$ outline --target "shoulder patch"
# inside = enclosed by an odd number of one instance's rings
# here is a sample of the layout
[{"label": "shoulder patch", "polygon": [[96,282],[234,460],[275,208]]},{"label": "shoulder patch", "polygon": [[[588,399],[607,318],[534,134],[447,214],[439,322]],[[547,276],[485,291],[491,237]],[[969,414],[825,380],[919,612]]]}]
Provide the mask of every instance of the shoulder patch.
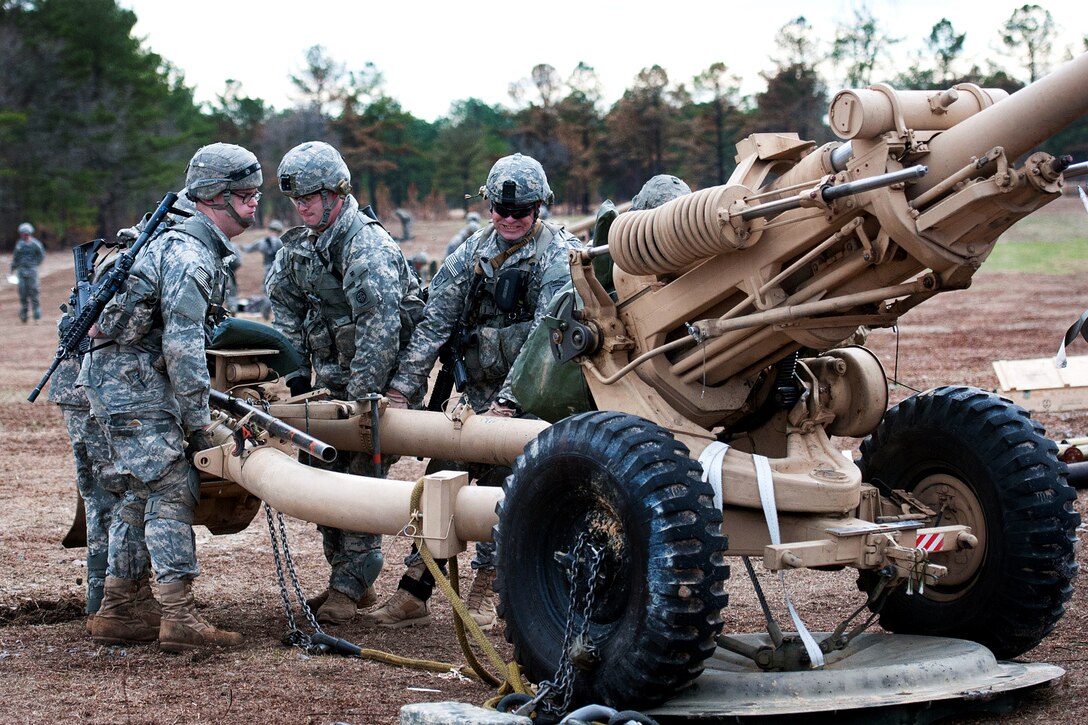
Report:
[{"label": "shoulder patch", "polygon": [[361,312],[373,306],[375,302],[374,297],[370,292],[367,286],[363,285],[354,294],[355,305]]}]

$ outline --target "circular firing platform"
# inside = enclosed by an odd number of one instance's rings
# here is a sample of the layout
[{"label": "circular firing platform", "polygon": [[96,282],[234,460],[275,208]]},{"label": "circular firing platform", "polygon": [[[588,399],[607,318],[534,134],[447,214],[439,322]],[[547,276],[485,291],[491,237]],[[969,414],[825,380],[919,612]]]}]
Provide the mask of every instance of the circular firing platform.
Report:
[{"label": "circular firing platform", "polygon": [[[693,686],[664,705],[646,712],[662,723],[697,722],[803,723],[810,725],[821,723],[929,723],[954,714],[1012,711],[1021,695],[1064,674],[1063,668],[1048,664],[997,661],[989,650],[971,641],[923,636],[862,633],[845,650],[828,655],[824,669],[795,672],[762,672],[752,661],[719,647],[706,664],[706,669]],[[750,634],[733,637],[756,647],[769,644],[768,635]]]}]

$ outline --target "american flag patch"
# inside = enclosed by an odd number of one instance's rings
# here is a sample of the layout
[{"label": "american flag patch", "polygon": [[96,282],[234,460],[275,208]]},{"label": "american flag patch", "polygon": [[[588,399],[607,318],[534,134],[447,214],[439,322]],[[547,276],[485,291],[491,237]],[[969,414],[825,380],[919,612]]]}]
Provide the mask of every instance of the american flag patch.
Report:
[{"label": "american flag patch", "polygon": [[916,539],[916,548],[932,552],[943,550],[944,537],[944,533],[928,533],[926,534],[920,534]]},{"label": "american flag patch", "polygon": [[202,267],[198,267],[193,273],[193,278],[202,292],[205,299],[210,299],[211,295],[211,277],[208,271]]}]

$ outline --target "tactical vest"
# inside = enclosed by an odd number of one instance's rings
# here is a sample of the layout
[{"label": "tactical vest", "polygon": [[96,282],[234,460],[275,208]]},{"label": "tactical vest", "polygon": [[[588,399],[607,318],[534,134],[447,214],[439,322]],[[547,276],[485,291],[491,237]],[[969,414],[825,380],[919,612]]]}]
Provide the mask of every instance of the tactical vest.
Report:
[{"label": "tactical vest", "polygon": [[[146,338],[154,338],[150,345],[158,347],[163,325],[158,290],[156,283],[132,273],[127,280],[125,286],[105,308],[98,322],[99,331],[122,345],[135,345]],[[207,285],[209,293],[205,310],[192,310],[194,318],[198,312],[204,316],[206,331],[210,331],[222,313],[225,296],[227,273],[226,267],[221,261],[218,267],[204,271],[208,274]],[[207,225],[193,218],[172,224],[156,237],[173,232],[179,232],[197,240],[218,259],[222,259],[222,242]]]},{"label": "tactical vest", "polygon": [[475,303],[476,312],[470,320],[470,331],[464,351],[466,367],[470,377],[482,383],[492,383],[505,378],[527,338],[534,318],[543,275],[539,269],[541,257],[554,237],[554,231],[547,225],[541,224],[541,230],[534,244],[533,254],[513,264],[506,264],[492,277],[486,279],[476,300],[466,300],[467,305]]},{"label": "tactical vest", "polygon": [[[308,232],[305,228],[295,228],[284,235],[285,263],[294,282],[309,303],[302,324],[307,347],[313,355],[321,359],[336,359],[342,368],[349,369],[355,354],[356,334],[353,307],[344,289],[345,271],[342,267],[342,250],[340,241],[332,243],[324,250],[303,247],[301,243]],[[401,322],[399,349],[405,348],[416,323],[422,315],[422,301],[415,297],[416,304],[411,304],[401,290],[400,316]],[[351,240],[368,224],[381,224],[360,211],[356,213],[355,218],[342,240]],[[409,276],[416,274],[404,259],[405,270]]]}]

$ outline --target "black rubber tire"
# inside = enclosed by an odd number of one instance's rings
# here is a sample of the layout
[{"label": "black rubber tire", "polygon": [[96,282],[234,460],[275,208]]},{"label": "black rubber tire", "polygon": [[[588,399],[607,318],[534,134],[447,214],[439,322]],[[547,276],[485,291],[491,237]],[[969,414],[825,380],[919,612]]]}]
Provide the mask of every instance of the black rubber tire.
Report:
[{"label": "black rubber tire", "polygon": [[569,553],[581,531],[598,532],[606,540],[605,579],[591,614],[590,635],[602,658],[593,672],[575,670],[572,707],[590,703],[635,709],[663,702],[691,684],[702,671],[722,627],[721,611],[727,602],[726,538],[721,530],[722,512],[714,507],[711,487],[700,479],[700,466],[668,431],[639,417],[620,413],[594,411],[571,416],[550,427],[526,447],[505,484],[505,499],[498,504],[499,523],[493,531],[498,550],[497,585],[506,636],[527,676],[535,682],[553,678],[560,663],[571,592],[565,568],[557,559],[557,553]]},{"label": "black rubber tire", "polygon": [[[1000,659],[1011,659],[1033,648],[1055,628],[1072,593],[1071,581],[1079,568],[1075,560],[1076,529],[1081,519],[1072,506],[1077,494],[1066,482],[1066,467],[1056,459],[1057,447],[1024,409],[994,394],[975,388],[946,386],[920,393],[889,409],[877,430],[862,443],[860,465],[864,478],[882,490],[901,489],[915,493],[925,503],[939,512],[942,499],[951,503],[940,524],[968,523],[981,544],[973,552],[934,556],[932,562],[950,567],[947,577],[910,597],[901,589],[892,594],[881,611],[880,624],[891,632],[971,639],[987,647]],[[858,583],[866,591],[876,579],[871,572],[864,572]]]}]

